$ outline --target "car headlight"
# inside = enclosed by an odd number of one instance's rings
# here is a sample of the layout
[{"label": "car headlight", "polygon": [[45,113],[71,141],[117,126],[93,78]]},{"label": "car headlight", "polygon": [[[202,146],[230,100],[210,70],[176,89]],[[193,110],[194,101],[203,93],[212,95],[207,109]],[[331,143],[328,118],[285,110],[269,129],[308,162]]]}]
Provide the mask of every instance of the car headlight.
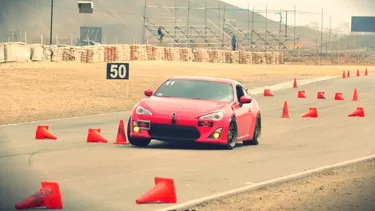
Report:
[{"label": "car headlight", "polygon": [[199,119],[204,120],[211,120],[218,121],[222,119],[224,115],[223,112],[217,112],[209,114],[208,114],[200,117]]},{"label": "car headlight", "polygon": [[136,110],[136,114],[141,115],[152,115],[152,113],[148,110],[144,108],[141,106],[137,106]]}]

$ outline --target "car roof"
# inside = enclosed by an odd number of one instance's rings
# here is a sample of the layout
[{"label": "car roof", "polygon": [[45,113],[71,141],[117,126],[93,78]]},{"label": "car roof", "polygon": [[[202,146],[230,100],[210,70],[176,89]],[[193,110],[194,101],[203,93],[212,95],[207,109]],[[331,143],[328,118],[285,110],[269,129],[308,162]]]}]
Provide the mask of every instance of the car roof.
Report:
[{"label": "car roof", "polygon": [[232,84],[240,84],[239,82],[234,80],[222,78],[209,77],[199,76],[175,76],[168,79],[169,80],[174,80],[172,79],[179,80],[183,79],[190,80],[196,80],[211,81],[223,83]]}]

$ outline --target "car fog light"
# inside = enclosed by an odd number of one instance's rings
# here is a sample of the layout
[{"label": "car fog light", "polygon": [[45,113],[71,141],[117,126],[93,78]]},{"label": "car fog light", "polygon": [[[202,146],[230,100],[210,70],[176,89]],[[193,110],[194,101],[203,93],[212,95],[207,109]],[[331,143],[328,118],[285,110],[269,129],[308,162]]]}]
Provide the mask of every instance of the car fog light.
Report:
[{"label": "car fog light", "polygon": [[213,135],[214,138],[216,139],[220,137],[220,133],[216,132],[214,132]]},{"label": "car fog light", "polygon": [[140,130],[141,129],[137,126],[134,126],[133,129],[134,132],[138,133]]}]

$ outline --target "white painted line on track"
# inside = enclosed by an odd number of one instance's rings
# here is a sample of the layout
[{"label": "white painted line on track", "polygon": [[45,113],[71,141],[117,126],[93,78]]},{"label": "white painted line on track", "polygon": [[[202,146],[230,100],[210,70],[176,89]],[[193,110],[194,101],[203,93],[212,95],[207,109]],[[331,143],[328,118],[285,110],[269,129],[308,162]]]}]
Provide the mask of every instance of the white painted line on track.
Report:
[{"label": "white painted line on track", "polygon": [[224,197],[230,195],[239,193],[264,186],[282,182],[295,179],[306,176],[326,170],[344,166],[370,160],[375,159],[375,155],[370,155],[372,156],[368,156],[360,158],[347,161],[321,167],[301,172],[269,180],[257,183],[250,184],[243,187],[238,188],[212,195],[196,199],[179,204],[165,208],[160,209],[155,211],[170,211],[174,210],[188,207],[193,206],[200,203],[209,201]]},{"label": "white painted line on track", "polygon": [[122,112],[104,113],[88,115],[79,116],[71,117],[67,117],[52,119],[41,120],[26,122],[14,123],[8,124],[4,124],[0,125],[0,127],[13,126],[25,124],[30,124],[44,122],[55,121],[68,120],[75,119],[86,118],[99,116],[108,115],[113,115],[125,113],[130,111],[124,111]]},{"label": "white painted line on track", "polygon": [[[85,118],[98,116],[109,115],[113,115],[122,113],[127,112],[131,112],[129,111],[125,111],[123,112],[105,113],[89,115],[71,117],[57,118],[55,119],[41,120],[26,122],[14,123],[8,124],[4,124],[0,125],[0,127],[13,126],[15,126],[25,124],[30,124],[43,122],[56,121],[66,120],[73,119]],[[282,90],[290,88],[292,88],[292,83],[288,81],[289,82],[285,82],[269,86],[262,87],[258,87],[250,90],[249,91],[251,95],[255,95],[263,93],[264,89],[271,89],[271,91],[275,91]],[[326,77],[321,77],[309,79],[305,79],[297,80],[298,86],[301,86],[309,84],[332,79],[339,77],[337,76],[324,76]]]},{"label": "white painted line on track", "polygon": [[[272,91],[277,91],[292,88],[293,83],[289,82],[283,82],[285,83],[281,83],[269,86],[254,88],[256,89],[249,90],[250,94],[253,95],[259,94],[263,93],[264,89],[269,89]],[[336,78],[338,78],[338,76],[327,76],[323,77],[309,79],[297,80],[297,85],[300,86],[301,86],[313,83],[319,82]]]}]

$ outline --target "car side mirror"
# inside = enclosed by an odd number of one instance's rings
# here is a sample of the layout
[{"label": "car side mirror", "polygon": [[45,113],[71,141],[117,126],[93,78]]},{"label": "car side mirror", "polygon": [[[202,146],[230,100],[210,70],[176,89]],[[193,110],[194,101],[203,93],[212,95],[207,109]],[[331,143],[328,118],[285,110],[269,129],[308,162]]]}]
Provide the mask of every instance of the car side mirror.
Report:
[{"label": "car side mirror", "polygon": [[240,98],[240,103],[243,104],[251,103],[252,102],[252,98],[251,97],[243,96]]},{"label": "car side mirror", "polygon": [[149,96],[147,97],[152,96],[153,92],[151,89],[148,89],[144,91],[145,96]]}]

